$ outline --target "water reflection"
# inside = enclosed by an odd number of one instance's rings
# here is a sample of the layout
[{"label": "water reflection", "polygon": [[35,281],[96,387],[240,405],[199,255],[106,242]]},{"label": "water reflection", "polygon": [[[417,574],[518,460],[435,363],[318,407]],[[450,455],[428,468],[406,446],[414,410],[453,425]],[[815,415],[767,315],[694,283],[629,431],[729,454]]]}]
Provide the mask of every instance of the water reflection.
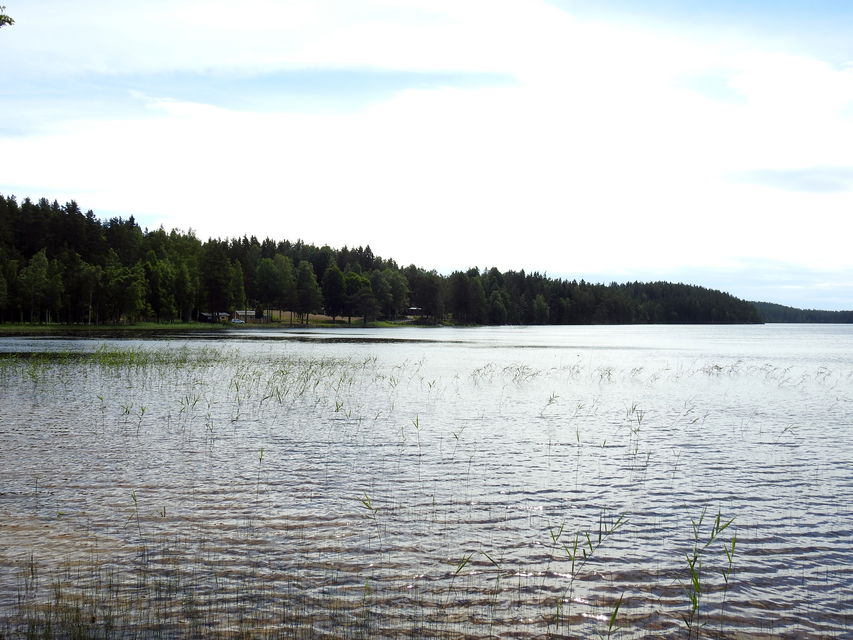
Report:
[{"label": "water reflection", "polygon": [[[185,635],[189,619],[200,636],[240,632],[358,637],[606,635],[612,610],[622,637],[684,636],[692,581],[685,555],[701,548],[700,604],[691,620],[709,635],[842,636],[849,632],[853,487],[849,475],[852,335],[837,327],[787,330],[777,327],[481,329],[244,333],[157,339],[3,339],[0,350],[30,354],[0,358],[0,506],[3,510],[0,603],[5,616],[51,595],[52,580],[90,604],[97,625],[104,617],[103,600],[136,634]],[[734,523],[709,544],[717,514]],[[738,537],[731,570],[724,550],[733,533]],[[26,577],[32,562],[45,579],[29,587]]]}]

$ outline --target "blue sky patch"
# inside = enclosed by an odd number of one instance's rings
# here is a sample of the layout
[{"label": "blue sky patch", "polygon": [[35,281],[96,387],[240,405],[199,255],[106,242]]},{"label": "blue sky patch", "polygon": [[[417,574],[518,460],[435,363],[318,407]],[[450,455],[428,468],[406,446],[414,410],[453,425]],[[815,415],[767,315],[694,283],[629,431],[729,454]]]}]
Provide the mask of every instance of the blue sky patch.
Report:
[{"label": "blue sky patch", "polygon": [[853,168],[843,167],[813,167],[797,169],[766,169],[738,172],[730,175],[736,181],[756,184],[791,191],[818,193],[833,193],[853,191]]},{"label": "blue sky patch", "polygon": [[7,114],[0,125],[0,135],[17,135],[37,129],[49,128],[51,122],[72,119],[107,119],[112,116],[144,118],[153,116],[140,95],[151,98],[200,103],[223,108],[264,112],[287,111],[357,111],[370,104],[390,98],[397,92],[409,89],[470,88],[513,85],[517,82],[511,75],[494,73],[424,72],[314,69],[281,71],[259,74],[231,73],[194,73],[190,72],[128,75],[86,74],[35,79],[21,77],[0,86],[0,110]]},{"label": "blue sky patch", "polygon": [[135,90],[149,95],[202,103],[228,108],[249,108],[265,110],[277,110],[307,102],[315,106],[346,110],[388,98],[397,92],[408,89],[467,88],[513,84],[515,79],[505,74],[428,73],[367,70],[345,70],[316,69],[312,70],[292,70],[261,74],[185,73],[127,76],[116,79],[114,84],[128,90]]},{"label": "blue sky patch", "polygon": [[677,87],[698,93],[708,98],[725,102],[733,102],[742,103],[746,102],[745,97],[731,86],[731,76],[725,72],[709,71],[705,73],[686,75],[678,79],[676,83]]}]

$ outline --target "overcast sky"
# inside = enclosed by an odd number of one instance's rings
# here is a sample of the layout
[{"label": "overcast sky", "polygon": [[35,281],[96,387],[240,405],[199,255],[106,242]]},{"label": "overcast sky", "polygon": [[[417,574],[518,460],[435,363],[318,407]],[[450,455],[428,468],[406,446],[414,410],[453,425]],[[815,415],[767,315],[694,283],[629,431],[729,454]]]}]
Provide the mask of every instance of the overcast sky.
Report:
[{"label": "overcast sky", "polygon": [[252,235],[340,246],[370,245],[375,254],[445,273],[474,266],[534,271],[592,281],[673,280],[722,289],[744,298],[814,308],[853,309],[853,2],[831,1],[503,0],[147,0],[143,3],[100,0],[4,0],[16,25],[0,28],[0,194],[70,201],[103,217],[134,215],[143,227],[194,230],[200,238]]}]

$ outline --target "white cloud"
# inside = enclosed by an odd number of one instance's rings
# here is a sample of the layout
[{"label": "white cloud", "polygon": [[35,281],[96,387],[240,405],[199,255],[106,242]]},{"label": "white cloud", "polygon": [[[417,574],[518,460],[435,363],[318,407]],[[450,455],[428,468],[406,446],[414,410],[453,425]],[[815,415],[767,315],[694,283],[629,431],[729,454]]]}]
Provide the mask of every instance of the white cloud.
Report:
[{"label": "white cloud", "polygon": [[25,60],[47,72],[52,69],[121,72],[224,68],[260,69],[313,66],[369,67],[414,70],[454,69],[479,71],[504,70],[530,45],[538,49],[536,34],[553,20],[566,21],[564,13],[538,0],[472,0],[462,3],[448,0],[422,1],[378,1],[353,3],[348,0],[248,0],[237,5],[220,0],[190,1],[152,0],[143,4],[114,3],[101,0],[84,0],[71,4],[58,0],[34,0],[18,11],[15,40],[28,55]]},{"label": "white cloud", "polygon": [[[31,65],[47,65],[53,56],[71,69],[127,72],[173,69],[382,68],[510,73],[519,80],[515,86],[407,90],[367,107],[334,113],[255,113],[190,102],[140,96],[153,110],[147,119],[116,114],[105,120],[60,122],[36,136],[2,138],[2,190],[40,197],[49,189],[69,191],[85,208],[146,214],[153,223],[197,229],[201,236],[256,234],[337,245],[370,243],[376,253],[445,270],[473,265],[546,270],[550,272],[664,273],[676,267],[726,267],[748,257],[790,260],[842,270],[853,268],[838,227],[853,204],[850,192],[794,193],[731,178],[732,174],[787,176],[813,167],[853,168],[852,71],[794,52],[763,48],[760,42],[696,40],[696,34],[582,21],[541,2],[277,2],[257,0],[234,7],[220,2],[155,2],[129,7],[86,1],[52,19],[42,10],[54,3],[34,2],[18,23],[42,19]],[[684,77],[704,75],[725,79],[742,100],[726,100],[685,87]],[[70,18],[72,37],[59,28]],[[73,162],[56,149],[73,150]]]}]

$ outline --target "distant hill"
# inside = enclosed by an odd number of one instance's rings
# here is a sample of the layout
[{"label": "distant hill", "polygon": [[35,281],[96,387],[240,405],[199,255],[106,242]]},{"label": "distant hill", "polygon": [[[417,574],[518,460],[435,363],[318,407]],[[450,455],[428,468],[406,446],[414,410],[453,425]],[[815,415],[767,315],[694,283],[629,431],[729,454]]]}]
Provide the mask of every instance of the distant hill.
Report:
[{"label": "distant hill", "polygon": [[853,311],[832,311],[808,309],[801,309],[768,302],[753,302],[762,320],[768,323],[853,323]]}]

